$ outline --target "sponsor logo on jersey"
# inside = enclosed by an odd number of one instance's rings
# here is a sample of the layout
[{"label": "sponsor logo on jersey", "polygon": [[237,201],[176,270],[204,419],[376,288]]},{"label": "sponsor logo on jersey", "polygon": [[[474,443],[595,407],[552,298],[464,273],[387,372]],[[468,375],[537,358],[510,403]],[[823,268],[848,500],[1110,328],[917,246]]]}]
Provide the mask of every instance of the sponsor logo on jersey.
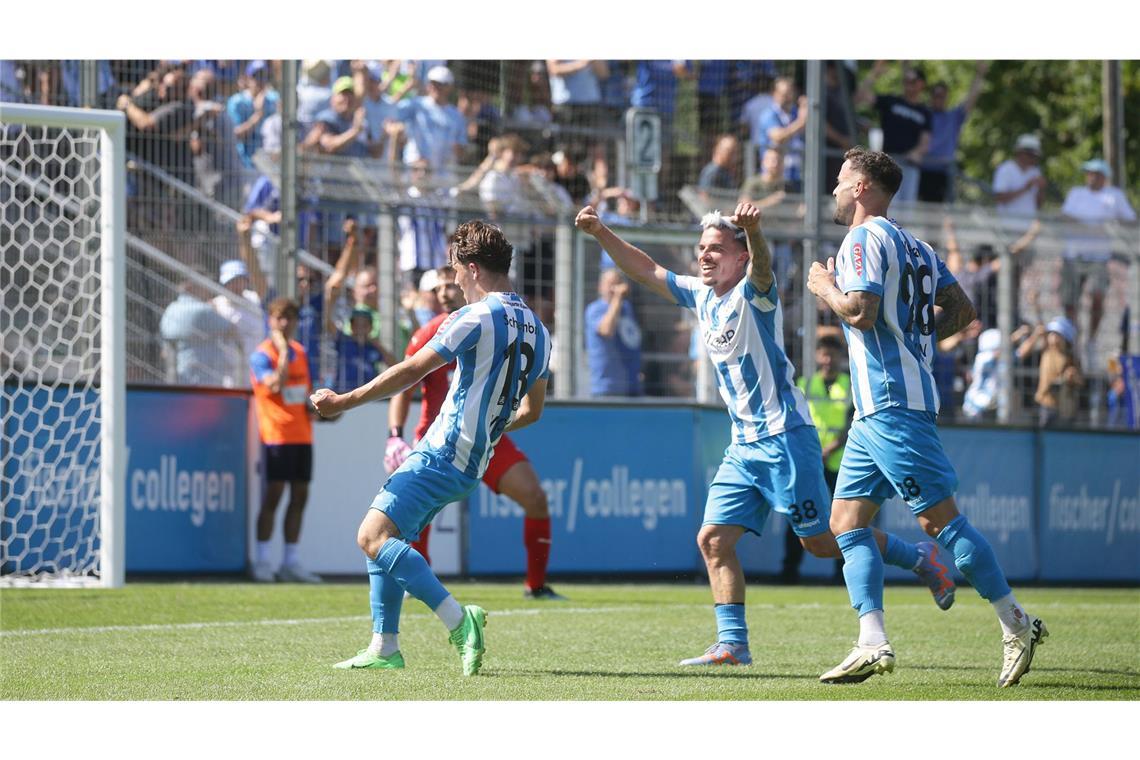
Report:
[{"label": "sponsor logo on jersey", "polygon": [[857,276],[862,277],[864,269],[863,262],[863,249],[861,243],[854,243],[852,250],[852,254],[854,271]]}]

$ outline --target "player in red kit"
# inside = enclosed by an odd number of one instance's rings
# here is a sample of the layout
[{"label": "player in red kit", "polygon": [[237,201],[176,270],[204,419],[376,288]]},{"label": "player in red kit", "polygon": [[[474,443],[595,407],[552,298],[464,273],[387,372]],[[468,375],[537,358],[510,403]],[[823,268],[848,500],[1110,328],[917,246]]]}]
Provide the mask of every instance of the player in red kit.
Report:
[{"label": "player in red kit", "polygon": [[[560,600],[565,599],[546,584],[546,573],[551,549],[551,529],[547,498],[530,461],[505,434],[498,443],[482,480],[494,493],[506,496],[521,506],[524,512],[524,541],[527,557],[527,565],[524,598],[540,600]],[[454,269],[443,267],[435,271],[438,279],[433,290],[444,311],[414,333],[406,349],[407,356],[411,356],[430,341],[449,314],[464,305],[463,293],[455,282]],[[407,418],[415,386],[391,398],[389,409],[389,436],[385,453],[385,465],[389,472],[394,472],[413,450],[403,439],[403,426]],[[439,413],[450,384],[450,377],[455,367],[454,362],[426,375],[422,381],[422,413],[415,431],[415,442],[419,442]],[[430,562],[428,547],[430,528],[428,524],[412,546]]]}]

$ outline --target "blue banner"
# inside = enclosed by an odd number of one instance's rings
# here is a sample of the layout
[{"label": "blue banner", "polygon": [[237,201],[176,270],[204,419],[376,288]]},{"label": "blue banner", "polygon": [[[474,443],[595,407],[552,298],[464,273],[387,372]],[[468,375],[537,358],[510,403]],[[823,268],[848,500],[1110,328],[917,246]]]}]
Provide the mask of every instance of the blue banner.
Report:
[{"label": "blue banner", "polygon": [[[700,558],[695,542],[704,496],[704,484],[696,478],[697,464],[695,409],[666,407],[560,406],[548,406],[539,424],[510,435],[532,462],[548,497],[552,523],[551,572],[692,572]],[[468,572],[521,574],[526,568],[521,507],[481,485],[469,500]]]},{"label": "blue banner", "polygon": [[243,570],[246,563],[247,501],[247,441],[248,397],[238,394],[131,389],[127,398],[126,568],[128,572],[222,572]]},{"label": "blue banner", "polygon": [[1085,433],[1047,433],[1041,435],[1040,499],[1041,503],[1040,560],[1039,577],[1043,580],[1140,581],[1140,436]]}]

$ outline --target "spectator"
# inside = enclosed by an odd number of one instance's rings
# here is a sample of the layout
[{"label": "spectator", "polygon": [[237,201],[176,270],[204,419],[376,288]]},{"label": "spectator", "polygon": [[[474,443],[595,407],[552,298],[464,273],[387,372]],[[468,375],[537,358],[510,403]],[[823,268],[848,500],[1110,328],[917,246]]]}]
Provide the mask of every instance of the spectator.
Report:
[{"label": "spectator", "polygon": [[642,396],[641,359],[642,334],[632,306],[629,302],[629,284],[616,267],[602,271],[598,285],[599,298],[587,306],[585,313],[586,345],[590,377],[590,395],[630,397]]},{"label": "spectator", "polygon": [[952,109],[947,110],[948,85],[944,82],[936,82],[930,90],[931,132],[930,145],[922,164],[918,194],[921,201],[936,203],[951,202],[955,196],[953,182],[957,172],[956,157],[960,133],[980,94],[989,65],[989,61],[978,61],[975,70],[975,75],[965,99]]},{"label": "spectator", "polygon": [[495,96],[479,88],[470,87],[460,90],[455,107],[464,121],[468,141],[460,154],[460,164],[470,164],[485,152],[490,139],[501,131],[502,116],[492,102]]},{"label": "spectator", "polygon": [[[262,300],[265,295],[265,281],[251,283],[248,267],[242,260],[227,260],[221,265],[219,277],[220,283],[233,297],[218,295],[213,300],[214,310],[233,325],[240,343],[241,355],[232,358],[232,365],[239,365],[254,352],[265,337],[266,329],[265,315],[262,308]],[[247,387],[243,381],[239,387]],[[259,290],[252,289],[251,285],[255,285]]]},{"label": "spectator", "polygon": [[303,61],[301,78],[297,86],[297,99],[298,139],[303,141],[309,131],[316,122],[317,115],[330,107],[331,91],[331,69],[327,61],[319,59]]},{"label": "spectator", "polygon": [[383,348],[377,339],[370,337],[373,312],[362,307],[351,311],[347,320],[347,334],[338,330],[330,315],[326,319],[326,329],[333,342],[336,357],[335,372],[332,388],[338,392],[348,392],[366,383],[378,374],[381,363],[388,365],[393,363],[392,355]]},{"label": "spectator", "polygon": [[921,101],[926,82],[922,68],[908,67],[903,74],[903,95],[874,95],[873,85],[887,68],[886,61],[877,61],[872,70],[864,79],[853,98],[858,107],[873,105],[879,115],[883,138],[882,150],[890,155],[902,169],[903,179],[898,191],[893,197],[895,201],[912,202],[917,199],[921,167],[929,148],[931,139],[931,112]]},{"label": "spectator", "polygon": [[[265,488],[257,520],[255,560],[251,569],[252,578],[259,583],[276,581],[311,583],[320,582],[320,578],[304,569],[299,561],[298,552],[303,513],[307,500],[312,470],[312,434],[308,398],[313,391],[304,347],[292,338],[297,323],[298,306],[287,298],[277,298],[269,306],[270,336],[260,343],[249,359],[253,388],[254,405],[265,462]],[[279,571],[275,573],[269,554],[277,506],[287,484],[291,490],[284,522],[284,558]]]},{"label": "spectator", "polygon": [[[193,162],[190,147],[190,135],[194,121],[194,104],[189,100],[186,73],[182,68],[172,68],[164,72],[157,87],[148,88],[138,97],[124,93],[118,97],[116,106],[126,114],[134,139],[128,147],[145,161],[155,165],[187,184],[193,184]],[[152,192],[158,194],[158,189],[154,188]]]},{"label": "spectator", "polygon": [[528,68],[528,75],[525,95],[516,106],[512,114],[512,120],[533,128],[538,128],[551,124],[554,120],[551,93],[545,65],[540,61],[533,61]]},{"label": "spectator", "polygon": [[546,60],[546,69],[549,79],[551,102],[556,123],[565,126],[580,126],[597,124],[600,119],[600,106],[602,98],[601,83],[609,77],[609,67],[605,60]]},{"label": "spectator", "polygon": [[407,283],[415,284],[424,272],[446,265],[447,246],[446,217],[450,207],[450,199],[441,188],[435,188],[431,182],[432,168],[425,158],[415,160],[410,167],[406,193],[410,202],[400,210],[397,220],[397,249],[399,253],[398,266]]},{"label": "spectator", "polygon": [[1087,281],[1090,292],[1089,332],[1086,344],[1091,362],[1097,332],[1103,313],[1104,294],[1108,284],[1107,265],[1112,253],[1112,240],[1103,226],[1109,222],[1136,222],[1137,215],[1120,189],[1109,184],[1111,171],[1106,162],[1100,159],[1092,159],[1081,165],[1085,173],[1085,185],[1073,187],[1068,191],[1062,209],[1062,215],[1076,223],[1067,237],[1061,272],[1061,295],[1066,315],[1072,323],[1077,321],[1077,304]]},{"label": "spectator", "polygon": [[[168,379],[176,384],[233,387],[244,372],[232,361],[236,353],[232,349],[237,343],[237,336],[231,323],[219,315],[208,302],[208,290],[193,278],[187,278],[178,286],[178,297],[165,308],[160,320],[159,333],[165,343],[164,352],[172,369]],[[207,275],[199,273],[204,280]]]},{"label": "spectator", "polygon": [[459,111],[449,100],[454,84],[454,77],[450,69],[442,65],[431,68],[427,73],[427,95],[400,102],[400,116],[406,126],[407,136],[403,157],[405,163],[410,165],[421,158],[426,159],[430,168],[442,177],[443,181],[450,182],[455,164],[459,162],[463,149],[468,141],[466,122]]},{"label": "spectator", "polygon": [[355,97],[353,78],[346,76],[337,79],[333,86],[330,107],[317,115],[316,122],[306,137],[301,149],[349,157],[364,157],[370,155],[369,130],[366,113]]},{"label": "spectator", "polygon": [[[374,158],[387,158],[391,161],[395,161],[395,147],[392,128],[399,120],[399,106],[383,93],[385,72],[381,62],[373,60],[353,62],[354,91],[364,111],[368,127],[367,139],[370,155]],[[390,142],[394,143],[386,150]]]},{"label": "spectator", "polygon": [[581,172],[580,165],[581,157],[568,146],[561,146],[550,156],[556,168],[555,182],[564,188],[576,204],[580,204],[591,194],[590,180]]},{"label": "spectator", "polygon": [[978,340],[978,350],[972,368],[970,382],[965,392],[962,410],[965,416],[972,420],[994,421],[995,412],[1003,401],[1004,376],[1001,355],[1001,331],[996,328],[990,328],[980,334]]},{"label": "spectator", "polygon": [[[525,145],[517,135],[506,135],[500,140],[498,154],[478,184],[480,199],[489,217],[502,223],[503,217],[520,214],[526,210],[523,188],[516,171],[516,165],[525,151]],[[519,240],[517,236],[511,235],[512,239]]]},{"label": "spectator", "polygon": [[[817,371],[811,378],[800,376],[797,385],[806,398],[810,414],[821,444],[825,479],[831,492],[835,491],[838,474],[849,430],[853,421],[854,409],[850,375],[843,370],[842,364],[847,348],[837,333],[823,333],[817,340],[815,355]],[[785,553],[781,578],[788,583],[798,583],[799,569],[803,555],[803,547],[789,521],[785,535]]]},{"label": "spectator", "polygon": [[737,174],[737,167],[740,155],[739,148],[739,141],[732,135],[726,134],[719,137],[714,147],[711,160],[701,171],[698,183],[698,188],[703,191],[734,190],[738,187]]},{"label": "spectator", "polygon": [[234,128],[234,135],[237,139],[237,150],[243,164],[246,168],[253,168],[252,157],[262,145],[261,127],[264,119],[278,111],[279,94],[269,85],[270,71],[266,60],[253,60],[245,69],[245,88],[231,96],[227,103],[227,111]]},{"label": "spectator", "polygon": [[763,154],[760,174],[750,177],[742,186],[738,202],[746,202],[751,203],[762,210],[772,207],[782,201],[786,195],[786,181],[784,177],[783,154],[775,148],[769,148]]},{"label": "spectator", "polygon": [[1020,234],[1027,230],[1036,216],[1047,183],[1038,166],[1042,155],[1041,140],[1033,134],[1023,134],[1017,138],[1014,148],[1014,157],[999,164],[994,174],[992,190],[996,213],[1005,219],[1005,229]]},{"label": "spectator", "polygon": [[216,79],[212,69],[203,67],[191,77],[188,93],[191,101],[194,105],[194,129],[190,135],[190,144],[197,186],[204,194],[232,208],[239,203],[241,188],[240,160],[234,138],[234,130],[225,106],[216,100]]},{"label": "spectator", "polygon": [[413,308],[416,320],[419,326],[425,325],[438,314],[442,312],[442,308],[436,295],[435,289],[441,284],[441,276],[450,271],[451,267],[446,266],[426,271],[420,279]]},{"label": "spectator", "polygon": [[757,161],[761,159],[764,152],[758,148],[763,139],[763,128],[761,124],[761,119],[774,102],[771,92],[772,79],[766,71],[761,71],[757,76],[754,91],[758,93],[744,102],[740,116],[740,124],[747,127],[748,140],[751,147],[757,151],[756,156]]},{"label": "spectator", "polygon": [[1075,357],[1076,329],[1066,317],[1056,317],[1045,326],[1046,347],[1041,355],[1038,385],[1035,399],[1039,405],[1039,427],[1049,427],[1059,424],[1071,423],[1075,420],[1079,405],[1078,392],[1084,381]]},{"label": "spectator", "polygon": [[798,98],[794,83],[788,77],[780,77],[775,81],[772,91],[772,105],[760,116],[760,131],[758,148],[761,156],[769,148],[776,148],[784,154],[784,176],[791,192],[799,192],[802,187],[803,173],[802,169],[805,144],[803,135],[809,113],[806,95]]},{"label": "spectator", "polygon": [[838,174],[841,168],[846,151],[854,146],[856,141],[854,120],[844,74],[840,69],[841,64],[835,61],[827,61],[825,68],[825,136],[826,166],[823,181],[823,191],[830,196],[836,185]]}]

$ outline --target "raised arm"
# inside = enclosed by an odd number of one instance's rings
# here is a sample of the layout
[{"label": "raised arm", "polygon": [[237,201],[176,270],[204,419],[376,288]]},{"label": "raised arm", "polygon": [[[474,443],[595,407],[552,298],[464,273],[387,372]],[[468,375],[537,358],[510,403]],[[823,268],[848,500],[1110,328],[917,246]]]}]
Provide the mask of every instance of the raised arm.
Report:
[{"label": "raised arm", "polygon": [[357,269],[357,229],[355,220],[347,219],[343,224],[344,243],[341,253],[334,267],[334,272],[329,277],[325,284],[325,298],[326,310],[331,311],[331,305],[337,298],[349,273]]},{"label": "raised arm", "polygon": [[252,218],[246,214],[238,220],[236,224],[238,239],[239,257],[246,265],[249,272],[249,278],[251,287],[258,295],[264,303],[268,289],[268,283],[257,256],[253,249],[251,240],[252,230]]},{"label": "raised arm", "polygon": [[874,101],[875,97],[873,89],[875,83],[887,67],[887,61],[880,60],[875,63],[873,68],[864,78],[860,83],[853,97],[853,103],[858,107],[870,106]]},{"label": "raised arm", "polygon": [[655,263],[646,253],[624,241],[600,221],[596,210],[591,206],[587,206],[580,210],[575,220],[575,226],[594,237],[622,271],[633,280],[641,284],[671,301],[676,301],[668,285],[668,277],[669,271]]},{"label": "raised arm", "polygon": [[537,380],[525,396],[521,399],[519,407],[511,423],[507,426],[506,431],[514,431],[534,423],[540,418],[543,411],[548,380],[544,379]]},{"label": "raised arm", "polygon": [[446,360],[432,348],[425,347],[409,358],[388,368],[367,383],[345,394],[338,394],[325,387],[317,391],[309,398],[321,417],[333,417],[372,400],[389,397],[419,382],[424,376],[446,364]]},{"label": "raised arm", "polygon": [[990,61],[979,61],[976,66],[975,75],[966,97],[961,104],[967,114],[973,109],[984,85],[985,81],[985,77],[990,65]]},{"label": "raised arm", "polygon": [[977,316],[974,307],[961,287],[956,281],[937,290],[935,296],[934,317],[937,339],[941,341],[957,333],[971,323]]},{"label": "raised arm", "polygon": [[737,205],[733,216],[729,221],[745,230],[750,258],[748,277],[751,284],[760,294],[769,290],[774,280],[770,250],[760,228],[761,211],[754,204],[743,202]]}]

